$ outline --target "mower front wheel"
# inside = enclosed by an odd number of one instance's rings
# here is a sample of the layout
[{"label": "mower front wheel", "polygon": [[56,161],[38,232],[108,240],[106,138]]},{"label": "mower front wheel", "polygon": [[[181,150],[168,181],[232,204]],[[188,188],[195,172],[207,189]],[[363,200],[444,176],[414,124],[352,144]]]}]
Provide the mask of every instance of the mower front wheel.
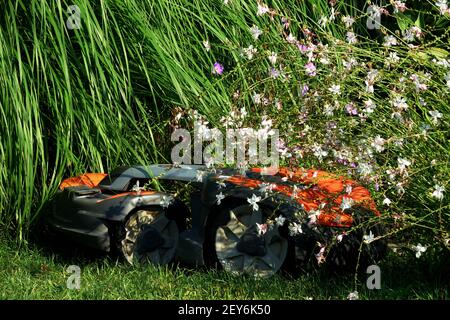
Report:
[{"label": "mower front wheel", "polygon": [[142,263],[150,263],[156,265],[165,265],[171,262],[174,258],[178,244],[179,234],[179,229],[175,220],[168,218],[163,210],[157,209],[147,209],[143,210],[139,210],[132,214],[124,224],[124,237],[121,242],[121,251],[126,260],[131,264]]}]

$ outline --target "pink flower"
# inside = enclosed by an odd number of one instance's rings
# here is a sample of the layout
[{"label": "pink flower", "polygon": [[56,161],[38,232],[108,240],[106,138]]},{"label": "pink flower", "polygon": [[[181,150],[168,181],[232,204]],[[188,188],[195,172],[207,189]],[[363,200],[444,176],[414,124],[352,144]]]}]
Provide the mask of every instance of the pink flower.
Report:
[{"label": "pink flower", "polygon": [[306,85],[303,85],[301,94],[303,95],[301,96],[304,96],[308,93],[309,89],[308,85],[304,84]]},{"label": "pink flower", "polygon": [[223,73],[224,69],[223,65],[219,64],[221,63],[215,62],[213,68],[213,74],[221,75]]},{"label": "pink flower", "polygon": [[346,110],[349,115],[358,115],[358,111],[356,107],[355,107],[353,103],[350,103],[346,105]]},{"label": "pink flower", "polygon": [[266,223],[262,224],[260,224],[256,223],[258,231],[258,235],[264,235],[268,230],[268,225]]},{"label": "pink flower", "polygon": [[304,69],[305,67],[306,73],[310,76],[315,76],[316,74],[316,66],[311,62],[307,62],[309,63],[305,64]]},{"label": "pink flower", "polygon": [[394,13],[403,12],[407,9],[406,4],[401,1],[394,1],[393,6],[394,4]]}]

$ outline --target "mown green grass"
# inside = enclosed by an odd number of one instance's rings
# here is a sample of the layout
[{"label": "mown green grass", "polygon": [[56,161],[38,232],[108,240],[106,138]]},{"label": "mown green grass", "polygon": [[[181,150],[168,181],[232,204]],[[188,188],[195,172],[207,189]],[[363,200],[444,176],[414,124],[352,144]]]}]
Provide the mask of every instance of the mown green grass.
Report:
[{"label": "mown green grass", "polygon": [[[67,247],[65,252],[52,253],[53,248],[33,245],[20,249],[2,240],[0,246],[0,299],[233,299],[347,299],[348,294],[356,289],[359,293],[360,299],[449,299],[449,277],[443,271],[430,266],[429,261],[419,262],[391,256],[388,263],[381,263],[381,290],[369,290],[364,286],[368,275],[361,273],[358,277],[358,281],[355,287],[353,274],[336,275],[325,271],[317,271],[292,277],[285,275],[277,275],[269,279],[258,280],[248,277],[234,277],[224,272],[211,269],[198,269],[182,267],[133,267],[112,257]],[[72,290],[67,288],[66,283],[71,274],[66,272],[69,265],[78,265],[81,269],[81,290]]]}]

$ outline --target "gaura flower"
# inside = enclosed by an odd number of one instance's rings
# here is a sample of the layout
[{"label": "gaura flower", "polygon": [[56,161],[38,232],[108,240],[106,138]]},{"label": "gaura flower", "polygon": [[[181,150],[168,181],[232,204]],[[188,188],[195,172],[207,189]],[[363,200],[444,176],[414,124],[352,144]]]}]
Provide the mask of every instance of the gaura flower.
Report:
[{"label": "gaura flower", "polygon": [[420,258],[420,257],[422,254],[423,253],[427,250],[427,247],[426,246],[422,246],[419,242],[417,245],[412,247],[413,250],[416,254],[416,258]]},{"label": "gaura flower", "polygon": [[286,220],[287,219],[280,215],[276,218],[275,219],[276,225],[279,226],[283,226]]},{"label": "gaura flower", "polygon": [[348,300],[357,300],[359,299],[359,295],[357,291],[353,291],[355,292],[350,292],[348,296],[347,297]]},{"label": "gaura flower", "polygon": [[265,234],[268,230],[268,225],[266,223],[262,224],[256,223],[257,227],[258,235],[260,235],[260,236]]},{"label": "gaura flower", "polygon": [[254,193],[251,198],[247,198],[247,202],[252,206],[253,210],[253,211],[257,211],[259,208],[258,204],[257,204],[261,199],[261,197],[257,196]]},{"label": "gaura flower", "polygon": [[365,235],[363,236],[363,240],[365,244],[369,244],[375,240],[374,234],[373,234],[371,230],[370,229],[369,235]]},{"label": "gaura flower", "polygon": [[407,9],[406,4],[401,1],[395,1],[393,2],[394,8],[394,13],[397,14],[399,12],[403,12]]},{"label": "gaura flower", "polygon": [[271,52],[271,53],[268,58],[271,64],[274,65],[276,63],[277,59],[277,54],[275,52]]},{"label": "gaura flower", "polygon": [[203,42],[203,45],[206,50],[206,51],[210,51],[211,47],[210,44],[208,40],[207,40]]},{"label": "gaura flower", "polygon": [[345,106],[346,110],[346,112],[350,115],[358,115],[358,111],[356,105],[355,107],[354,103],[350,103]]},{"label": "gaura flower", "polygon": [[291,236],[295,236],[295,235],[303,233],[303,231],[300,223],[296,223],[294,222],[289,225],[289,233]]},{"label": "gaura flower", "polygon": [[257,15],[260,16],[264,15],[270,11],[269,7],[266,4],[258,3],[257,11]]},{"label": "gaura flower", "polygon": [[344,197],[343,196],[342,201],[340,207],[342,211],[344,211],[351,208],[353,206],[354,200],[352,198]]},{"label": "gaura flower", "polygon": [[257,27],[259,26],[253,25],[250,29],[250,31],[254,39],[257,40],[262,33],[262,31]]},{"label": "gaura flower", "polygon": [[223,65],[218,62],[215,62],[213,66],[213,74],[221,75],[223,73],[224,69]]},{"label": "gaura flower", "polygon": [[307,75],[311,76],[315,76],[316,74],[316,67],[313,62],[308,62],[308,63],[304,65],[305,70],[307,74]]},{"label": "gaura flower", "polygon": [[221,191],[220,193],[216,195],[217,203],[219,206],[221,203],[221,202],[225,197]]},{"label": "gaura flower", "polygon": [[356,35],[354,32],[348,31],[346,34],[346,39],[348,43],[353,44],[358,42]]},{"label": "gaura flower", "polygon": [[335,95],[339,95],[341,93],[340,89],[340,85],[332,85],[329,89],[330,92]]},{"label": "gaura flower", "polygon": [[441,201],[443,199],[444,195],[445,188],[443,186],[437,184],[434,186],[434,190],[431,196]]},{"label": "gaura flower", "polygon": [[201,182],[203,181],[203,177],[205,173],[204,171],[198,170],[196,173],[196,178],[197,182]]},{"label": "gaura flower", "polygon": [[342,20],[345,24],[347,28],[350,28],[353,24],[355,21],[355,19],[353,17],[349,16],[344,16],[343,15]]},{"label": "gaura flower", "polygon": [[172,202],[173,198],[172,198],[168,196],[163,196],[161,199],[160,205],[164,208],[168,208]]},{"label": "gaura flower", "polygon": [[393,36],[389,35],[384,37],[384,41],[383,46],[390,47],[390,46],[394,46],[398,44],[397,41],[397,39]]}]

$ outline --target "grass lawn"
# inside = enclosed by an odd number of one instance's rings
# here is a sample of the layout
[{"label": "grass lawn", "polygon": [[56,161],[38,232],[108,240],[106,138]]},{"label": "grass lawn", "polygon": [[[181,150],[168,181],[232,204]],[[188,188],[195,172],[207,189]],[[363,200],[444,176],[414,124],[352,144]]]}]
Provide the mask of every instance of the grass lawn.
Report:
[{"label": "grass lawn", "polygon": [[[201,269],[189,269],[185,267],[132,267],[124,262],[111,257],[71,247],[51,252],[49,248],[32,244],[21,250],[4,240],[0,242],[0,299],[312,299],[346,299],[349,293],[357,289],[360,299],[449,299],[448,287],[449,281],[448,273],[425,260],[401,258],[393,254],[387,259],[388,263],[381,263],[381,290],[368,290],[365,285],[368,275],[364,273],[359,274],[356,289],[354,285],[354,274],[335,275],[325,271],[316,271],[310,274],[299,275],[294,278],[284,275],[278,275],[269,279],[258,280],[248,277],[234,277],[222,271]],[[66,282],[70,275],[66,270],[72,263],[81,267],[81,283],[80,290],[67,289]]]}]

